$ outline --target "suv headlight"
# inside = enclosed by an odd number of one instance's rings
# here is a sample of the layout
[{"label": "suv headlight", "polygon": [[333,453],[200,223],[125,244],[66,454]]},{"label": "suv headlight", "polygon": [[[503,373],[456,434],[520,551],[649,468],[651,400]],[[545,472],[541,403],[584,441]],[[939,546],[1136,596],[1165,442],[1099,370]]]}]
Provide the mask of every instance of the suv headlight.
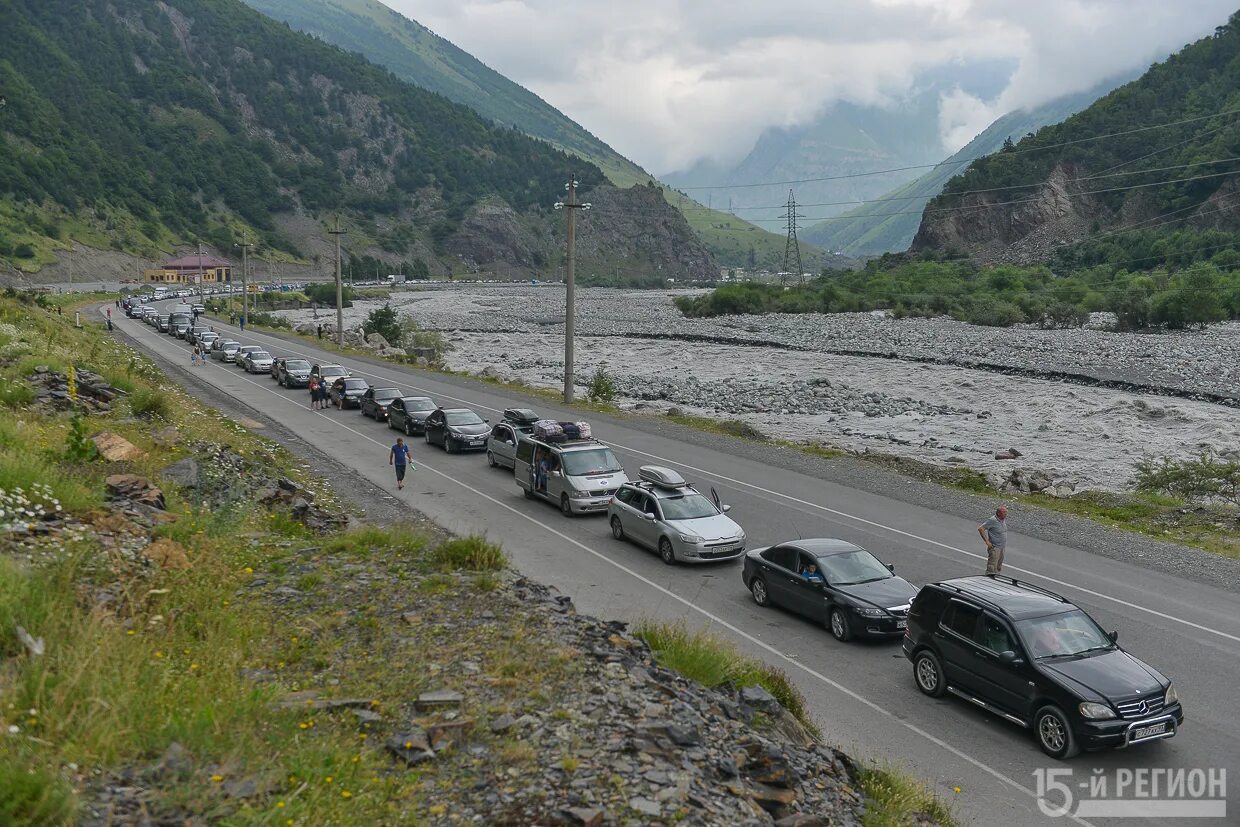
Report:
[{"label": "suv headlight", "polygon": [[1166,707],[1179,702],[1178,696],[1174,684],[1170,684],[1166,691],[1164,701]]},{"label": "suv headlight", "polygon": [[883,610],[884,609],[868,607],[854,607],[854,611],[863,617],[876,618],[880,618],[886,616],[887,613]]},{"label": "suv headlight", "polygon": [[1090,702],[1083,702],[1077,707],[1080,713],[1085,719],[1098,720],[1109,719],[1118,717],[1112,708],[1105,704]]}]

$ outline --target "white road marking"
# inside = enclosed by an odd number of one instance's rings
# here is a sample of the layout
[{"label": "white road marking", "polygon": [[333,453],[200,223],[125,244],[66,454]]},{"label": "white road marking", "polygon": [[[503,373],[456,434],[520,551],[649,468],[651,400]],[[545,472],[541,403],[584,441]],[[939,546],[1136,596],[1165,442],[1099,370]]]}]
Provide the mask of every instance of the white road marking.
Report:
[{"label": "white road marking", "polygon": [[[420,467],[513,514],[591,555],[691,610],[773,656],[843,694],[878,714],[920,736],[1003,783],[1035,799],[1037,793],[1014,779],[994,769],[918,726],[900,718],[888,710],[727,621],[713,613],[600,552],[565,534],[548,524],[442,471],[436,469],[423,461]],[[321,412],[308,410],[337,426],[383,448],[389,446]],[[239,378],[269,393],[284,402],[301,407],[300,403],[253,380],[247,374]],[[1092,823],[1070,814],[1070,819],[1083,827],[1093,827]],[[223,368],[223,363],[217,366],[208,361],[209,366]]]},{"label": "white road marking", "polygon": [[[983,560],[985,556],[852,514],[838,510],[672,459],[633,448],[614,442],[609,442],[616,448],[678,466],[717,480],[772,496],[924,543],[968,557]],[[1025,568],[1009,565],[1005,568],[1111,603],[1240,643],[1240,635],[1233,634],[1150,608],[1138,604]],[[358,374],[423,391],[429,394],[434,392],[426,388],[411,384],[406,380],[397,380],[364,370],[356,370]],[[435,396],[494,412],[502,410],[478,402],[436,392]],[[248,334],[275,342],[287,350],[289,343],[281,339],[260,334]],[[299,354],[309,359],[307,354]]]}]

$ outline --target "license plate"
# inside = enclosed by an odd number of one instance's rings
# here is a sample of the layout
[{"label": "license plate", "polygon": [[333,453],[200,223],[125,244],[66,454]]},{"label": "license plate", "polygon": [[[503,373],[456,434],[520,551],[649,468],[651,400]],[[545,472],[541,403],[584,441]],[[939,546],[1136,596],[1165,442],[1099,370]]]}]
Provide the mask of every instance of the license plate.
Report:
[{"label": "license plate", "polygon": [[896,627],[899,631],[907,628],[907,620],[896,620]]},{"label": "license plate", "polygon": [[1163,734],[1167,731],[1167,722],[1161,723],[1139,728],[1133,731],[1131,738],[1133,740],[1139,740]]}]

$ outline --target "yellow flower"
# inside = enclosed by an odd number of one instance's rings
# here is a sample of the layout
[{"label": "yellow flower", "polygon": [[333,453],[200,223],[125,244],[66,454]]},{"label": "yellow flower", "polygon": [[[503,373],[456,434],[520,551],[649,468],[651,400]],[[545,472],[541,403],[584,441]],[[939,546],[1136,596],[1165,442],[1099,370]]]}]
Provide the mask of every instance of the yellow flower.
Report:
[{"label": "yellow flower", "polygon": [[303,730],[305,730],[309,728],[309,724],[306,722],[300,722],[299,724],[299,728]]},{"label": "yellow flower", "polygon": [[199,664],[195,663],[191,663],[189,667],[191,671],[194,671],[199,669]]},{"label": "yellow flower", "polygon": [[342,790],[341,794],[341,798],[348,799],[352,797],[352,793],[348,790]]},{"label": "yellow flower", "polygon": [[356,755],[351,759],[353,763],[358,763],[360,760],[360,755]]},{"label": "yellow flower", "polygon": [[230,604],[228,600],[224,600],[223,602],[222,600],[222,605],[227,608]]},{"label": "yellow flower", "polygon": [[219,774],[214,774],[210,777],[212,781],[217,783],[223,781],[223,776]]},{"label": "yellow flower", "polygon": [[429,811],[433,815],[443,815],[447,810],[446,806],[441,804],[437,804],[430,807]]},{"label": "yellow flower", "polygon": [[332,776],[327,776],[324,778],[324,782],[328,784],[331,784],[334,780]]},{"label": "yellow flower", "polygon": [[136,634],[136,630],[131,629],[126,632],[127,636],[133,636]]},{"label": "yellow flower", "polygon": [[283,801],[277,801],[275,806],[281,809],[285,807],[285,802]]},{"label": "yellow flower", "polygon": [[956,786],[954,787],[953,788],[953,792],[958,794],[960,793],[962,788],[960,786]]},{"label": "yellow flower", "polygon": [[154,653],[154,658],[161,658],[164,656],[163,655],[162,651],[158,650]]},{"label": "yellow flower", "polygon": [[244,568],[244,572],[248,574],[252,574],[253,572],[253,568],[248,566]]}]

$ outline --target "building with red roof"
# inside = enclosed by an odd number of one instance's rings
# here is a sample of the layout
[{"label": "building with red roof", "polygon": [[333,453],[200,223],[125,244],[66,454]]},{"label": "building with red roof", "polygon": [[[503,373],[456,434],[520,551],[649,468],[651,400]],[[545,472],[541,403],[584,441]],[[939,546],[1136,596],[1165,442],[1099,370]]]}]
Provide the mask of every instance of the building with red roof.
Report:
[{"label": "building with red roof", "polygon": [[210,255],[191,254],[169,260],[159,267],[144,271],[144,281],[148,283],[167,284],[232,283],[232,263]]}]

